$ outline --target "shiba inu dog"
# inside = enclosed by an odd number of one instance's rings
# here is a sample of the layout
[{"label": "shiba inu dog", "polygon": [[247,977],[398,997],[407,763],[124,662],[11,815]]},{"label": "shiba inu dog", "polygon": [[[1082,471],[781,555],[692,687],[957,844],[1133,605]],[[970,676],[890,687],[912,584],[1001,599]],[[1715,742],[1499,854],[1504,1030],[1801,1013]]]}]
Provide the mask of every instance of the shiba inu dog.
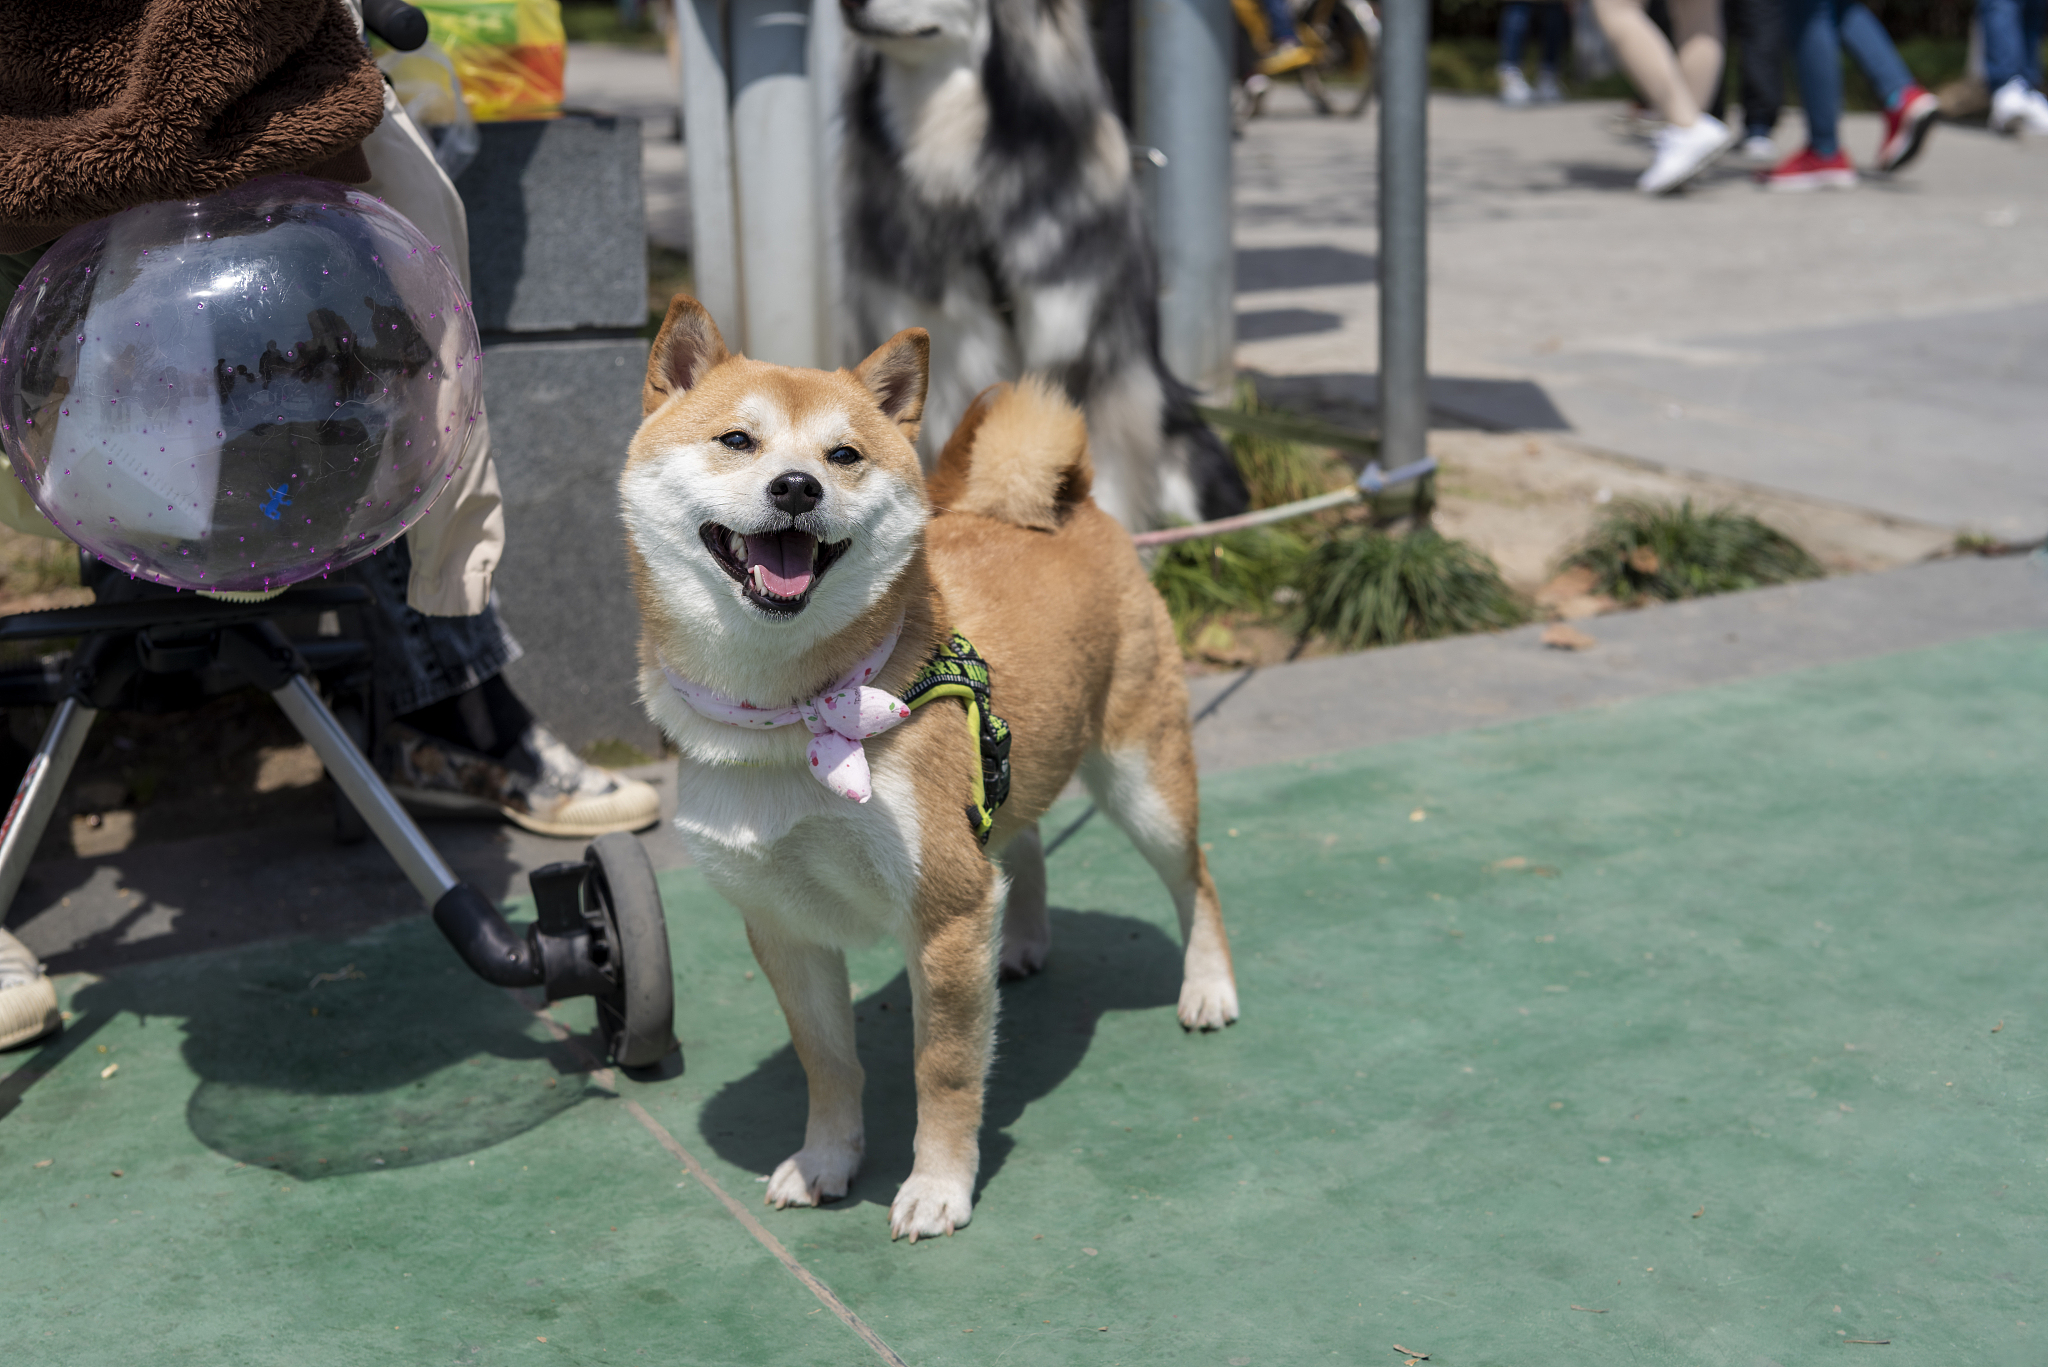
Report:
[{"label": "shiba inu dog", "polygon": [[1056,381],[1086,415],[1098,503],[1131,530],[1242,512],[1248,495],[1233,461],[1196,413],[1191,392],[1160,359],[1157,266],[1140,215],[1130,148],[1091,47],[1082,0],[841,0],[846,29],[857,41],[844,109],[842,232],[857,324],[869,346],[905,326],[930,328],[935,341],[928,430],[920,446],[929,465],[975,395],[991,384],[1034,372]]},{"label": "shiba inu dog", "polygon": [[[913,444],[926,400],[928,337],[921,329],[897,333],[850,372],[789,369],[730,355],[704,308],[679,295],[651,350],[641,425],[620,482],[630,557],[643,616],[642,687],[647,710],[680,749],[677,823],[707,879],[742,912],[755,955],[777,995],[810,1086],[805,1143],[771,1174],[766,1198],[780,1209],[843,1197],[863,1158],[862,1086],[844,950],[890,934],[903,945],[915,1016],[916,1139],[913,1171],[892,1202],[892,1237],[949,1234],[970,1221],[984,1089],[993,1049],[997,975],[1036,972],[1050,948],[1043,858],[1035,823],[1075,772],[1167,883],[1186,941],[1178,1020],[1190,1031],[1223,1028],[1239,1011],[1218,898],[1198,842],[1196,778],[1181,663],[1170,622],[1123,529],[1092,503],[1085,422],[1057,389],[1036,380],[991,390],[973,404],[926,484]],[[929,680],[944,676],[953,691],[925,699]]]}]

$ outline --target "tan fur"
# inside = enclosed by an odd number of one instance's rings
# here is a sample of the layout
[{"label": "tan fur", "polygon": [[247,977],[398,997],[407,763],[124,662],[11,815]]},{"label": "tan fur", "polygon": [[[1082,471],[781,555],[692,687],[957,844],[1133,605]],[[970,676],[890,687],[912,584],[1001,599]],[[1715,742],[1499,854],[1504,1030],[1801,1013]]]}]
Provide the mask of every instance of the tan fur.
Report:
[{"label": "tan fur", "polygon": [[1027,376],[1015,386],[999,385],[977,397],[967,421],[973,424],[970,442],[962,448],[949,443],[940,460],[953,459],[946,499],[934,502],[944,511],[968,513],[1032,530],[1055,531],[1074,507],[1089,495],[1092,479],[1085,422],[1080,411],[1043,377]]},{"label": "tan fur", "polygon": [[[1031,381],[982,394],[953,438],[932,481],[930,514],[908,436],[922,412],[924,336],[898,336],[854,372],[796,372],[729,356],[702,309],[679,297],[649,358],[649,418],[634,441],[626,479],[629,528],[661,527],[664,510],[634,504],[635,475],[691,450],[706,472],[726,470],[718,433],[763,406],[817,428],[840,411],[867,456],[860,469],[825,478],[898,480],[916,497],[923,533],[874,602],[828,638],[777,657],[779,695],[739,694],[763,706],[809,695],[868,653],[901,613],[904,631],[877,684],[900,692],[948,629],[964,631],[991,665],[993,707],[1012,726],[1012,789],[985,852],[963,817],[979,756],[958,707],[940,701],[864,744],[877,781],[871,804],[817,809],[760,849],[691,836],[705,874],[743,910],[756,956],[776,991],[811,1086],[805,1146],[772,1174],[767,1197],[775,1206],[815,1204],[845,1194],[863,1156],[861,1082],[843,953],[843,922],[882,895],[888,930],[903,942],[915,1013],[916,1164],[892,1205],[891,1233],[915,1238],[954,1230],[969,1220],[985,1079],[993,1057],[997,974],[1036,971],[1049,950],[1038,821],[1077,770],[1169,886],[1187,945],[1179,1017],[1187,1029],[1220,1029],[1239,1014],[1219,905],[1197,838],[1198,801],[1185,688],[1171,624],[1124,531],[1088,498],[1089,461],[1081,415],[1048,385]],[[796,800],[813,798],[799,734],[691,725],[670,728],[685,756],[680,794],[744,792],[790,771]],[[643,658],[717,687],[755,637],[719,645],[668,613],[652,561],[637,540],[630,550],[643,606]],[[910,882],[889,893],[889,831],[914,832]],[[790,447],[757,457],[763,478],[806,456]],[[688,767],[731,760],[716,746],[748,743],[746,769]],[[849,865],[854,848],[879,851]]]}]

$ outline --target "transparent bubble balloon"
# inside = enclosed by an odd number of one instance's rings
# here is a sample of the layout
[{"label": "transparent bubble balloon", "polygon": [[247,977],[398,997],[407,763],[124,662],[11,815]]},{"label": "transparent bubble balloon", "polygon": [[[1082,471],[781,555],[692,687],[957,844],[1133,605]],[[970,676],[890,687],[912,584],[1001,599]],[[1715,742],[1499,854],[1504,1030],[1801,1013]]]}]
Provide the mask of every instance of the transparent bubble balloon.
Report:
[{"label": "transparent bubble balloon", "polygon": [[470,305],[450,262],[405,218],[364,193],[301,176],[274,176],[201,200],[149,204],[70,230],[41,258],[10,302],[0,333],[0,442],[39,508],[70,538],[141,579],[195,590],[263,591],[329,573],[384,547],[418,521],[460,468],[480,411],[480,344]]}]

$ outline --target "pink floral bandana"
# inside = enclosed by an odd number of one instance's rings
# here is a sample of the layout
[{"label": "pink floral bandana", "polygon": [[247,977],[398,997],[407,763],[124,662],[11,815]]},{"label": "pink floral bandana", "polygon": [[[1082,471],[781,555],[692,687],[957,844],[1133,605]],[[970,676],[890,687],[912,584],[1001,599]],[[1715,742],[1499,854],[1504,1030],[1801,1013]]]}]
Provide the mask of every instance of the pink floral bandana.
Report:
[{"label": "pink floral bandana", "polygon": [[887,731],[911,715],[911,710],[900,698],[865,683],[882,669],[895,649],[903,623],[900,618],[884,640],[836,684],[803,703],[774,710],[759,708],[683,678],[664,664],[663,671],[671,687],[698,715],[731,725],[752,728],[776,728],[802,721],[812,733],[807,754],[813,775],[832,792],[862,804],[872,796],[871,776],[862,742]]}]

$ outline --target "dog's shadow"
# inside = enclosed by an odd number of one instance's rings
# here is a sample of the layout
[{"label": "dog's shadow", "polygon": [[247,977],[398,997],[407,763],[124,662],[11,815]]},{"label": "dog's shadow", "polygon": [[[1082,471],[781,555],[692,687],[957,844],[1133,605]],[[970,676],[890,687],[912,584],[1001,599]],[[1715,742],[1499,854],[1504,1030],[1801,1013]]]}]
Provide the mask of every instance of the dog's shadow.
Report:
[{"label": "dog's shadow", "polygon": [[[1002,984],[996,1057],[986,1096],[977,1191],[999,1172],[1014,1142],[1007,1132],[1032,1102],[1051,1093],[1082,1063],[1103,1013],[1176,1004],[1182,979],[1182,951],[1158,926],[1129,916],[1052,908],[1052,949],[1045,969],[1029,979]],[[899,972],[888,984],[860,998],[855,1007],[865,1085],[866,1160],[846,1199],[826,1209],[889,1203],[910,1170],[916,1119],[910,994],[906,974]],[[707,1103],[700,1122],[704,1138],[723,1159],[744,1169],[765,1175],[802,1146],[807,1108],[806,1078],[792,1046],[786,1044],[747,1075],[725,1086]],[[1159,1028],[1179,1029],[1169,1017]]]}]

